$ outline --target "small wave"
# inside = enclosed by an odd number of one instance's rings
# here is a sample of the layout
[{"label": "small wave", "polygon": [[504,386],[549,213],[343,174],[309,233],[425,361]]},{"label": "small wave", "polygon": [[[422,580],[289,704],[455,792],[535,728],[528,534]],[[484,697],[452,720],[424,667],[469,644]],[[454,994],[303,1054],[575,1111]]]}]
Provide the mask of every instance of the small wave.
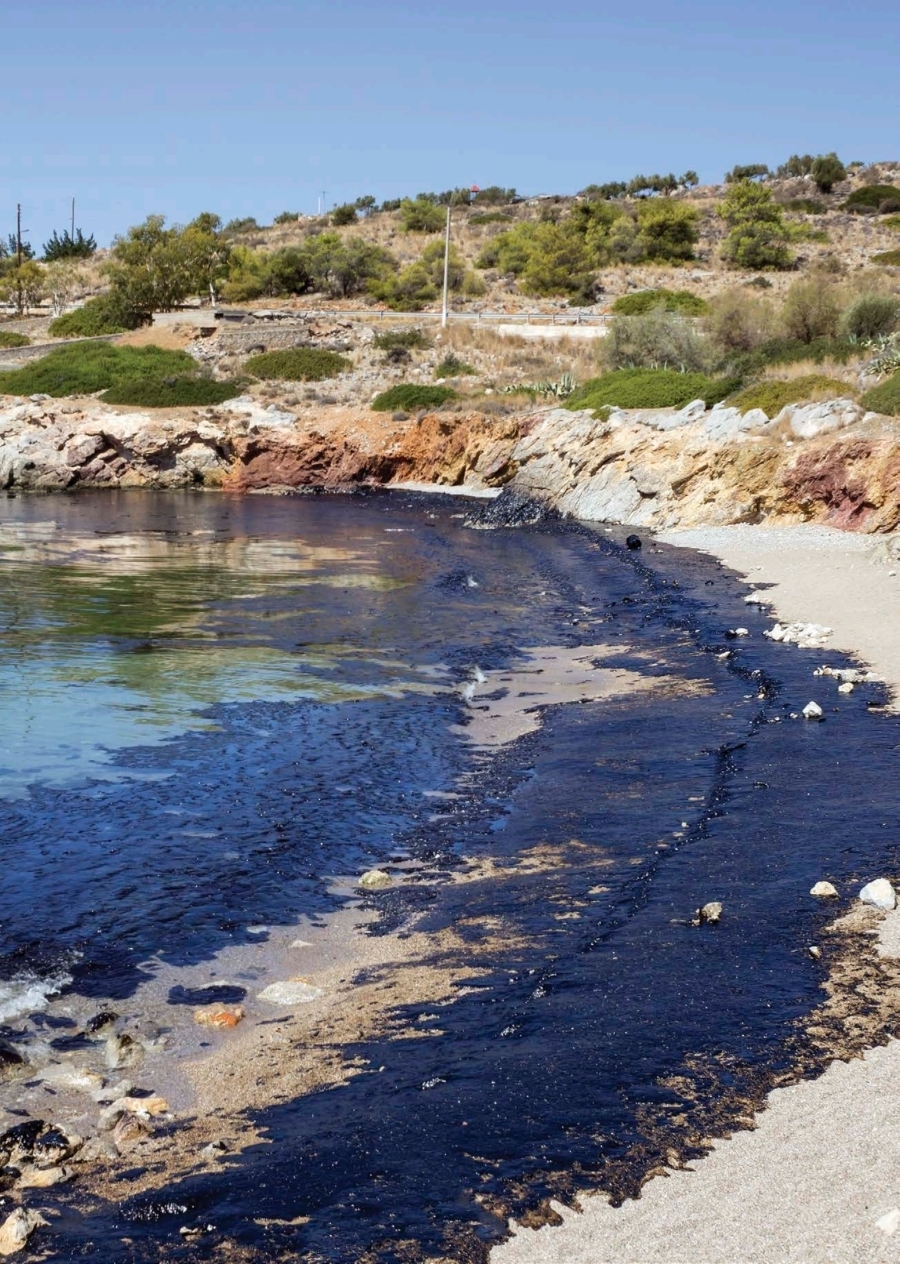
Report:
[{"label": "small wave", "polygon": [[17,1018],[25,1014],[45,1009],[52,998],[57,995],[72,982],[72,976],[64,972],[60,971],[44,977],[31,973],[23,973],[8,980],[0,981],[0,1022],[6,1022]]}]

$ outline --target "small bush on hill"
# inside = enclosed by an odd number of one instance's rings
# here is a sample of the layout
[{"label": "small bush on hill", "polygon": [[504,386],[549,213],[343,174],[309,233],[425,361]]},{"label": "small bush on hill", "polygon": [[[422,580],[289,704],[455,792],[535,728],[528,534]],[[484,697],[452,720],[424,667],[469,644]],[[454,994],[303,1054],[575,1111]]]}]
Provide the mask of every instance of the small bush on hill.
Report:
[{"label": "small bush on hill", "polygon": [[403,199],[400,205],[401,222],[403,231],[432,233],[440,231],[444,227],[446,220],[446,212],[435,203],[420,196],[415,199]]},{"label": "small bush on hill", "polygon": [[432,344],[428,336],[421,328],[414,327],[405,329],[389,329],[376,332],[374,339],[374,345],[377,349],[387,351],[397,348],[408,350],[430,348]]},{"label": "small bush on hill", "polygon": [[735,352],[744,353],[751,351],[771,337],[775,318],[771,303],[745,290],[730,290],[716,296],[711,302],[709,313],[704,323],[707,334],[718,351],[726,356]]},{"label": "small bush on hill", "polygon": [[236,235],[258,231],[261,228],[254,216],[235,218],[226,223],[224,230],[227,233]]},{"label": "small bush on hill", "polygon": [[286,210],[275,217],[274,222],[277,226],[291,223],[296,223],[299,219],[299,212]]},{"label": "small bush on hill", "polygon": [[17,332],[11,331],[0,330],[0,348],[9,349],[30,345],[30,338]]},{"label": "small bush on hill", "polygon": [[51,337],[94,337],[115,334],[139,327],[144,322],[136,313],[128,308],[115,293],[111,293],[88,300],[82,307],[59,317],[50,323],[48,330]]},{"label": "small bush on hill", "polygon": [[513,216],[505,212],[487,212],[485,213],[480,213],[469,216],[468,223],[474,226],[481,226],[494,223],[509,222],[513,220]]},{"label": "small bush on hill", "polygon": [[742,180],[731,185],[723,201],[717,208],[717,212],[727,225],[729,230],[722,248],[722,258],[737,266],[756,270],[769,268],[784,269],[792,266],[793,258],[787,244],[790,234],[784,221],[782,208],[775,202],[771,189],[749,180]]},{"label": "small bush on hill", "polygon": [[353,204],[344,204],[335,208],[331,215],[331,223],[337,227],[342,227],[357,223],[358,218],[357,209]]},{"label": "small bush on hill", "polygon": [[401,383],[377,395],[370,407],[376,411],[414,411],[421,408],[434,408],[456,397],[456,392],[445,386],[432,386],[409,383]]},{"label": "small bush on hill", "polygon": [[784,209],[793,213],[812,215],[821,215],[827,213],[827,207],[823,202],[817,199],[809,198],[799,198],[791,199],[783,203]]},{"label": "small bush on hill", "polygon": [[565,406],[572,409],[598,409],[610,405],[626,408],[650,408],[681,407],[695,399],[702,398],[708,405],[719,401],[734,389],[734,382],[726,379],[717,380],[700,373],[682,373],[665,369],[622,369],[587,381],[568,398]]},{"label": "small bush on hill", "polygon": [[0,374],[0,393],[21,394],[45,393],[55,397],[89,394],[108,389],[124,382],[201,376],[197,362],[185,352],[165,350],[158,347],[119,347],[100,342],[85,342],[62,346],[18,370]]},{"label": "small bush on hill", "polygon": [[641,315],[657,307],[662,307],[665,311],[690,316],[702,315],[709,310],[709,304],[699,296],[684,290],[675,291],[665,288],[641,291],[622,296],[615,301],[612,307],[613,312],[620,315]]},{"label": "small bush on hill", "polygon": [[758,408],[762,409],[770,419],[776,416],[785,405],[831,398],[843,398],[855,393],[846,383],[820,374],[801,377],[790,380],[767,380],[756,383],[742,390],[728,401],[743,413]]},{"label": "small bush on hill", "polygon": [[92,234],[86,238],[79,227],[73,235],[67,228],[61,235],[54,231],[50,239],[43,246],[43,257],[46,262],[50,262],[62,259],[83,259],[90,258],[96,252],[97,246],[96,241]]},{"label": "small bush on hill", "polygon": [[840,324],[841,306],[833,284],[821,275],[795,282],[788,291],[781,315],[781,322],[784,333],[788,339],[810,343],[820,339],[836,337]]},{"label": "small bush on hill", "polygon": [[847,178],[847,170],[835,152],[830,153],[816,157],[811,166],[810,172],[820,192],[825,193],[830,193],[834,186]]},{"label": "small bush on hill", "polygon": [[850,338],[861,340],[873,339],[893,332],[900,323],[900,299],[892,295],[866,294],[861,296],[844,312],[841,322],[843,332]]},{"label": "small bush on hill", "polygon": [[305,347],[282,350],[275,350],[250,357],[246,363],[246,370],[255,376],[267,380],[304,381],[318,381],[334,377],[352,366],[347,358],[329,350]]},{"label": "small bush on hill", "polygon": [[883,203],[888,200],[900,196],[900,189],[892,185],[865,185],[853,191],[843,204],[843,209],[857,213],[878,213]]},{"label": "small bush on hill", "polygon": [[860,348],[856,342],[848,338],[828,338],[816,339],[810,343],[781,337],[768,339],[746,354],[729,357],[726,362],[728,371],[744,378],[751,377],[770,366],[809,361],[818,364],[828,361],[844,364],[859,356]]},{"label": "small bush on hill", "polygon": [[896,215],[891,215],[883,220],[881,222],[881,226],[892,229],[900,229],[900,214]]},{"label": "small bush on hill", "polygon": [[636,368],[657,369],[676,369],[681,372],[707,370],[713,357],[706,341],[690,320],[678,314],[667,312],[660,305],[640,316],[616,316],[610,323],[606,335],[602,341],[600,353],[604,366],[610,369]]},{"label": "small bush on hill", "polygon": [[476,371],[473,367],[462,360],[454,353],[450,351],[436,367],[434,372],[436,378],[444,378],[468,375],[476,375]]},{"label": "small bush on hill", "polygon": [[879,253],[872,256],[871,261],[879,266],[900,267],[900,249],[894,249],[888,251]]},{"label": "small bush on hill", "polygon": [[866,392],[860,399],[860,404],[868,410],[877,412],[890,416],[900,416],[900,371],[885,382]]},{"label": "small bush on hill", "polygon": [[168,376],[156,378],[125,379],[103,393],[100,398],[108,403],[145,407],[174,407],[214,405],[239,395],[242,389],[241,383],[229,381],[216,381],[209,377],[194,374],[182,376]]}]

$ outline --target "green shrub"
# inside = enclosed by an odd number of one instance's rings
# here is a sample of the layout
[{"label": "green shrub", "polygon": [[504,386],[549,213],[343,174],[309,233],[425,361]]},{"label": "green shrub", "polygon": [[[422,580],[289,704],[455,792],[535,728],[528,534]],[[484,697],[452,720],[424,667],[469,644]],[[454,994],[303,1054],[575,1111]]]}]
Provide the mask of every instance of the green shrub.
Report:
[{"label": "green shrub", "polygon": [[256,377],[268,380],[299,381],[319,381],[334,377],[352,366],[347,358],[329,350],[306,347],[289,349],[268,351],[251,357],[246,362],[246,370]]},{"label": "green shrub", "polygon": [[572,409],[597,409],[609,405],[625,408],[649,408],[682,407],[693,400],[703,398],[709,405],[725,398],[735,387],[734,381],[725,379],[717,380],[696,372],[681,373],[666,369],[621,369],[587,381],[568,398],[565,406]]},{"label": "green shrub", "polygon": [[819,338],[809,343],[794,339],[782,338],[771,338],[747,353],[727,358],[727,370],[743,378],[750,377],[771,366],[807,361],[820,364],[827,360],[844,364],[859,356],[860,348],[856,342],[848,338]]},{"label": "green shrub", "polygon": [[900,214],[896,215],[891,215],[880,222],[882,227],[893,229],[900,229]]},{"label": "green shrub", "polygon": [[803,197],[788,200],[782,204],[785,210],[795,213],[811,215],[821,215],[827,213],[827,208],[823,202],[817,199]]},{"label": "green shrub", "polygon": [[900,196],[900,189],[892,185],[865,185],[853,191],[843,204],[843,209],[858,213],[877,213],[882,205],[886,200]]},{"label": "green shrub", "polygon": [[775,202],[771,189],[749,180],[742,180],[731,185],[723,201],[717,208],[717,212],[730,228],[721,250],[723,259],[737,266],[756,270],[769,268],[784,269],[792,266],[793,258],[787,244],[790,236],[788,228],[784,221],[782,208]]},{"label": "green shrub", "polygon": [[172,378],[202,377],[197,362],[184,351],[172,351],[153,346],[141,347],[120,347],[101,342],[84,342],[59,347],[20,369],[0,374],[0,393],[24,395],[43,393],[56,397],[90,394],[117,386],[120,382]]},{"label": "green shrub", "polygon": [[832,338],[837,334],[840,324],[841,306],[834,286],[826,277],[816,275],[811,278],[795,282],[788,291],[781,315],[781,323],[785,336],[789,339],[808,343],[825,338]]},{"label": "green shrub", "polygon": [[377,331],[374,338],[374,346],[380,350],[388,351],[398,348],[409,350],[430,348],[432,344],[426,333],[418,327],[401,329],[390,329]]},{"label": "green shrub", "polygon": [[259,230],[261,226],[257,222],[255,217],[250,216],[231,219],[224,227],[224,231],[229,234],[241,234],[254,232]]},{"label": "green shrub", "polygon": [[9,349],[30,345],[30,338],[17,332],[0,330],[0,348]]},{"label": "green shrub", "polygon": [[90,258],[96,252],[97,246],[96,241],[93,235],[85,237],[82,231],[79,227],[73,235],[67,228],[60,236],[55,229],[49,241],[43,245],[43,258],[46,262],[50,262],[62,259],[81,259]]},{"label": "green shrub", "polygon": [[724,355],[749,352],[771,337],[774,320],[774,311],[771,303],[742,287],[723,292],[713,298],[704,325],[707,334],[717,349]]},{"label": "green shrub", "polygon": [[415,199],[403,199],[400,205],[401,220],[403,231],[432,233],[439,231],[445,226],[446,218],[446,212],[439,206],[421,196]]},{"label": "green shrub", "polygon": [[239,395],[242,389],[241,383],[229,381],[216,381],[209,377],[194,374],[192,375],[126,379],[109,388],[99,397],[106,402],[115,404],[148,407],[169,407],[214,405]]},{"label": "green shrub", "polygon": [[469,215],[468,224],[477,226],[488,225],[493,223],[510,222],[514,217],[508,213],[504,212],[487,212]]},{"label": "green shrub", "polygon": [[610,322],[600,347],[600,356],[605,369],[637,368],[654,369],[675,369],[681,372],[703,372],[708,369],[713,358],[709,344],[691,320],[658,306],[641,315],[631,316],[615,316]]},{"label": "green shrub", "polygon": [[650,289],[622,296],[613,303],[612,310],[615,314],[628,316],[644,314],[656,307],[662,307],[665,311],[690,316],[702,315],[709,310],[709,304],[699,296],[684,290],[674,291],[666,288]]},{"label": "green shrub", "polygon": [[388,306],[392,311],[420,311],[428,303],[437,298],[438,289],[427,268],[421,261],[409,265],[395,275],[388,275],[370,280],[367,287],[370,295]]},{"label": "green shrub", "polygon": [[738,408],[743,413],[759,408],[763,410],[769,418],[775,417],[785,405],[822,399],[844,397],[854,393],[844,382],[819,374],[787,380],[765,380],[749,386],[730,399],[729,403]]},{"label": "green shrub", "polygon": [[897,372],[885,382],[867,391],[860,399],[860,404],[868,410],[881,413],[890,416],[900,416],[900,372]]},{"label": "green shrub", "polygon": [[469,375],[476,375],[476,371],[473,367],[462,360],[451,351],[444,358],[435,368],[435,378],[442,378]]},{"label": "green shrub", "polygon": [[50,323],[48,330],[51,337],[95,337],[119,333],[136,328],[144,322],[135,312],[129,310],[115,294],[107,294],[88,300],[82,307],[58,317]]},{"label": "green shrub", "polygon": [[846,168],[834,151],[830,153],[816,157],[811,166],[810,172],[820,192],[825,193],[830,193],[834,185],[846,179],[847,175]]},{"label": "green shrub", "polygon": [[286,210],[276,216],[273,222],[277,225],[289,224],[298,222],[300,216],[299,212]]},{"label": "green shrub", "polygon": [[331,215],[331,223],[336,227],[342,227],[357,223],[358,218],[357,209],[353,204],[344,204],[335,208]]},{"label": "green shrub", "polygon": [[842,315],[842,329],[848,337],[859,340],[867,340],[889,334],[895,330],[900,322],[900,299],[892,295],[866,294],[859,297]]},{"label": "green shrub", "polygon": [[456,397],[456,392],[445,386],[432,386],[409,383],[402,383],[390,388],[376,396],[371,405],[372,409],[378,411],[412,411],[422,408],[434,408]]},{"label": "green shrub", "polygon": [[639,205],[637,215],[638,230],[635,245],[641,259],[657,262],[674,262],[694,259],[694,249],[699,239],[699,215],[693,207],[684,202],[663,198],[644,201]]},{"label": "green shrub", "polygon": [[900,249],[895,249],[876,254],[871,257],[871,262],[881,266],[900,267]]}]

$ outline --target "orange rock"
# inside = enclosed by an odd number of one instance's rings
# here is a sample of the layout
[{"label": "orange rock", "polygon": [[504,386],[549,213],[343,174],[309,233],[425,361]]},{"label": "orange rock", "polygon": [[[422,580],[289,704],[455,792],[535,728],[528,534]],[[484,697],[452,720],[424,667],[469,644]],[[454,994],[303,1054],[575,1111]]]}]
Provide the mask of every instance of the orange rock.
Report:
[{"label": "orange rock", "polygon": [[244,1016],[243,1008],[239,1007],[217,1007],[195,1010],[194,1015],[195,1022],[202,1026],[220,1029],[228,1029],[235,1028],[240,1022]]}]

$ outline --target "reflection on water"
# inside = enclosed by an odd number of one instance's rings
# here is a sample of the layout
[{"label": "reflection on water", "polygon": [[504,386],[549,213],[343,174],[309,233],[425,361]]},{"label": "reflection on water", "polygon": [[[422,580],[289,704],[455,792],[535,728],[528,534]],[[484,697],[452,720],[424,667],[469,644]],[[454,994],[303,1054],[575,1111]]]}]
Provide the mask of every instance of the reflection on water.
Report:
[{"label": "reflection on water", "polygon": [[[418,673],[395,660],[370,656],[353,645],[286,645],[279,624],[302,629],[304,615],[351,589],[387,593],[409,581],[386,573],[370,541],[363,536],[357,546],[337,547],[291,538],[220,537],[211,529],[186,532],[72,531],[50,518],[0,525],[0,659],[0,796],[19,796],[38,783],[64,784],[87,775],[110,777],[110,756],[126,747],[158,742],[190,728],[202,728],[214,723],[203,712],[218,703],[289,698],[340,701],[430,687],[433,673]],[[355,659],[356,671],[335,676],[334,667]]]}]

